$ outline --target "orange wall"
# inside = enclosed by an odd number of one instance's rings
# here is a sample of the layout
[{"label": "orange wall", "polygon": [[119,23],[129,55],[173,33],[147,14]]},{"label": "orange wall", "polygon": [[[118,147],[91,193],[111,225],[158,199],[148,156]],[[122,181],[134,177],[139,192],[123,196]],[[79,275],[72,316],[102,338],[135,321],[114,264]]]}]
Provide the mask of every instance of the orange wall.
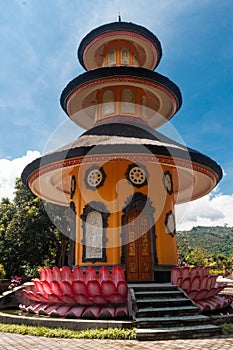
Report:
[{"label": "orange wall", "polygon": [[[127,199],[136,192],[140,192],[147,195],[155,209],[154,220],[156,223],[156,242],[158,261],[159,264],[177,264],[177,253],[176,238],[167,233],[165,223],[166,213],[174,209],[174,199],[173,195],[169,195],[165,189],[162,180],[164,171],[168,170],[168,168],[153,164],[141,164],[147,167],[149,175],[148,185],[140,188],[136,188],[129,183],[125,176],[128,166],[131,162],[119,159],[102,164],[103,169],[106,174],[106,178],[103,186],[94,191],[87,188],[84,181],[85,173],[93,164],[86,164],[75,168],[73,173],[76,177],[76,181],[77,185],[75,194],[73,198],[76,208],[76,233],[77,237],[76,252],[76,265],[91,264],[82,262],[82,225],[80,217],[86,204],[91,201],[95,201],[104,203],[108,211],[111,213],[108,219],[108,225],[106,233],[108,239],[106,248],[107,258],[106,264],[119,264],[121,253],[121,226],[122,210],[125,206]],[[105,264],[96,262],[96,264]]]}]

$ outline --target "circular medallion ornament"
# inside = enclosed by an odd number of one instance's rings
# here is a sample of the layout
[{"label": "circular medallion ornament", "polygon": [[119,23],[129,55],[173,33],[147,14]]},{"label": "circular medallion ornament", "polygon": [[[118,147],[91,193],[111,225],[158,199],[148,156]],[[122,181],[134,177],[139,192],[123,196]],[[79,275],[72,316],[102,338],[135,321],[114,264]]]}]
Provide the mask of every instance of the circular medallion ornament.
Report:
[{"label": "circular medallion ornament", "polygon": [[91,168],[87,170],[85,177],[85,183],[87,187],[94,190],[102,186],[106,177],[106,175],[102,167],[101,168],[95,167],[91,167]]},{"label": "circular medallion ornament", "polygon": [[169,195],[171,195],[173,192],[173,185],[172,176],[170,172],[169,171],[165,171],[167,172],[164,172],[163,179],[163,183],[166,190]]},{"label": "circular medallion ornament", "polygon": [[144,169],[140,166],[134,164],[129,166],[127,171],[126,174],[127,179],[134,185],[134,186],[139,187],[143,186],[147,184],[147,173],[145,169]]},{"label": "circular medallion ornament", "polygon": [[174,213],[171,211],[169,211],[166,215],[165,223],[167,232],[168,233],[173,237],[176,235],[175,218]]}]

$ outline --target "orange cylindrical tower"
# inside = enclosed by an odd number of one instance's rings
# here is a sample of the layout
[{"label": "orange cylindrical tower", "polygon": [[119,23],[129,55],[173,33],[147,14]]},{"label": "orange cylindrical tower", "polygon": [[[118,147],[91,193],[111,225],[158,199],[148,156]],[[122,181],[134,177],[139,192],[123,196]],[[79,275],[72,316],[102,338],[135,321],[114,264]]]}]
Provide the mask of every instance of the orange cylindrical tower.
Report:
[{"label": "orange cylindrical tower", "polygon": [[155,130],[172,118],[181,106],[182,99],[180,90],[174,83],[164,76],[154,71],[163,55],[160,43],[156,36],[144,27],[132,23],[122,22],[115,22],[98,27],[85,36],[78,49],[78,58],[86,72],[69,82],[61,94],[61,105],[71,120],[86,130],[79,138],[70,144],[33,162],[25,168],[22,177],[36,195],[54,203],[70,206],[75,215],[75,223],[72,227],[76,236],[74,263],[84,269],[91,264],[97,269],[106,264],[110,269],[115,265],[123,265],[127,281],[152,281],[163,282],[168,281],[171,268],[177,264],[177,255],[175,212],[175,205],[201,197],[211,191],[222,177],[222,171],[218,164],[208,157],[166,137]]}]

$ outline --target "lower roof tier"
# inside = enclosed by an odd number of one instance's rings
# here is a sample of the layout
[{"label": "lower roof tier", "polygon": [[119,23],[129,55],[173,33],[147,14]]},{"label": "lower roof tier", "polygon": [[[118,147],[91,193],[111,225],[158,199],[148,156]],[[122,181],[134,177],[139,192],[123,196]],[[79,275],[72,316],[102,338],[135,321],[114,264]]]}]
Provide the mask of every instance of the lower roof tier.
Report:
[{"label": "lower roof tier", "polygon": [[149,127],[135,123],[114,123],[103,124],[90,129],[73,142],[59,149],[33,161],[33,162],[26,166],[22,174],[22,181],[29,186],[33,193],[47,201],[62,205],[69,205],[71,192],[70,187],[70,175],[74,167],[88,164],[102,166],[105,162],[121,160],[122,159],[141,164],[151,164],[156,167],[161,166],[169,167],[177,172],[176,180],[174,182],[174,198],[176,204],[190,201],[202,197],[211,191],[221,179],[222,175],[221,167],[214,161],[201,153],[187,147],[168,138]]},{"label": "lower roof tier", "polygon": [[72,80],[65,88],[62,93],[60,100],[62,108],[75,123],[85,129],[92,128],[98,120],[117,114],[132,115],[136,115],[143,119],[153,128],[158,128],[172,118],[174,114],[178,111],[182,103],[182,98],[180,90],[177,85],[166,77],[160,74],[141,67],[131,67],[119,66],[121,67],[101,68],[86,72]]}]

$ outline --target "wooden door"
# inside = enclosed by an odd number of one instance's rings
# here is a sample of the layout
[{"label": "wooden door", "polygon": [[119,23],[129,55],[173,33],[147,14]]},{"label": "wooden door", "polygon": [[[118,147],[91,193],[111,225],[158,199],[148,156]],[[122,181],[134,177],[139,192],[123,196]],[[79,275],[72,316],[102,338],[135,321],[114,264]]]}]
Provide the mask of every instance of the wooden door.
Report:
[{"label": "wooden door", "polygon": [[151,237],[149,221],[147,215],[142,212],[135,210],[127,216],[126,241],[126,279],[129,281],[147,281],[152,280],[152,260]]}]

